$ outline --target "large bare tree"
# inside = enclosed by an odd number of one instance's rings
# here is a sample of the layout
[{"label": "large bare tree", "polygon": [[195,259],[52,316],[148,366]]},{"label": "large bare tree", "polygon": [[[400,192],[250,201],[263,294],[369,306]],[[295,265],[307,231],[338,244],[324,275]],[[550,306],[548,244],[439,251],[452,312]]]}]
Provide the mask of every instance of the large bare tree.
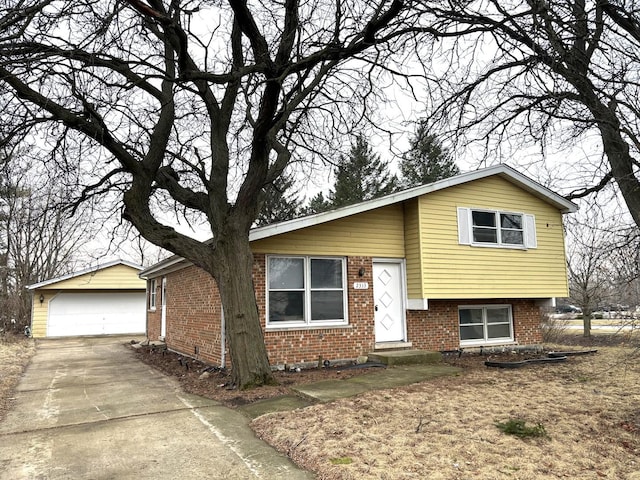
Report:
[{"label": "large bare tree", "polygon": [[[231,1],[149,0],[9,0],[0,12],[0,83],[22,123],[37,129],[53,154],[67,168],[85,170],[90,167],[95,180],[83,190],[81,199],[115,190],[122,193],[123,215],[146,239],[193,262],[216,278],[222,298],[235,384],[241,388],[272,382],[252,282],[253,259],[248,240],[248,232],[260,209],[261,194],[293,160],[313,160],[335,133],[342,133],[368,120],[378,99],[377,83],[401,72],[402,56],[420,44],[421,27],[413,3],[400,0],[352,1],[335,0]],[[171,214],[209,225],[212,240],[203,242],[178,231],[170,222]]]},{"label": "large bare tree", "polygon": [[584,152],[582,158],[558,157],[575,169],[582,169],[582,185],[570,194],[570,198],[580,198],[598,191],[611,182],[615,182],[636,224],[640,227],[640,132],[638,127],[640,120],[640,17],[634,0],[560,0],[551,2],[542,0],[481,0],[470,2],[463,0],[423,1],[424,13],[432,19],[433,35],[440,40],[422,61],[437,74],[431,74],[431,120],[449,127],[458,139],[486,146],[487,157],[504,150],[510,157],[519,148],[536,143],[546,151],[573,145]]}]

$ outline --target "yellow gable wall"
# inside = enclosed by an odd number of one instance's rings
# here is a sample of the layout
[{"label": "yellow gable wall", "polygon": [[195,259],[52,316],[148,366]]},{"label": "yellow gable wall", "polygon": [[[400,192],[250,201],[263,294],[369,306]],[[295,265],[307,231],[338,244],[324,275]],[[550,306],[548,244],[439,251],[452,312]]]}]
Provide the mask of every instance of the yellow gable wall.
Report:
[{"label": "yellow gable wall", "polygon": [[146,281],[139,278],[137,269],[125,265],[119,264],[55,283],[43,287],[40,289],[71,290],[104,289],[146,289]]},{"label": "yellow gable wall", "polygon": [[[418,204],[421,239],[422,293],[416,284],[409,288],[409,298],[484,298],[507,297],[538,298],[568,295],[562,216],[557,209],[500,177],[491,177],[429,194],[420,198]],[[526,213],[535,215],[538,248],[525,250],[468,246],[458,244],[457,207],[480,208]]]},{"label": "yellow gable wall", "polygon": [[254,253],[279,254],[363,256],[401,258],[405,257],[404,244],[403,210],[402,205],[392,205],[386,207],[340,219],[326,223],[252,242],[251,246]]}]

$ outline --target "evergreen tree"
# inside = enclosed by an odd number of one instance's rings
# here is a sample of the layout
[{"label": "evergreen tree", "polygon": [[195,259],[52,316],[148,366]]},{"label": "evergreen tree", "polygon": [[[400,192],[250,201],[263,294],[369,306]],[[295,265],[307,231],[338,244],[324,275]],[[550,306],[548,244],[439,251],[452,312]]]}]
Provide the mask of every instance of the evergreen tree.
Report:
[{"label": "evergreen tree", "polygon": [[405,189],[433,182],[458,175],[460,171],[449,152],[443,147],[435,135],[430,133],[425,122],[421,120],[410,142],[410,149],[400,162],[401,180],[401,187]]},{"label": "evergreen tree", "polygon": [[301,210],[304,215],[309,215],[324,212],[329,210],[333,208],[332,204],[330,200],[325,198],[323,193],[319,191],[310,201],[307,207]]},{"label": "evergreen tree", "polygon": [[388,164],[380,159],[379,155],[375,154],[365,138],[359,135],[352,146],[349,157],[341,156],[340,163],[335,170],[336,180],[334,190],[330,196],[332,208],[336,208],[379,197],[389,194],[396,190],[398,182],[396,176],[389,173]]},{"label": "evergreen tree", "polygon": [[291,177],[283,175],[267,186],[263,191],[261,209],[257,217],[255,224],[261,226],[292,219],[300,215],[301,211],[301,202],[298,198],[299,190],[292,190],[295,180]]}]

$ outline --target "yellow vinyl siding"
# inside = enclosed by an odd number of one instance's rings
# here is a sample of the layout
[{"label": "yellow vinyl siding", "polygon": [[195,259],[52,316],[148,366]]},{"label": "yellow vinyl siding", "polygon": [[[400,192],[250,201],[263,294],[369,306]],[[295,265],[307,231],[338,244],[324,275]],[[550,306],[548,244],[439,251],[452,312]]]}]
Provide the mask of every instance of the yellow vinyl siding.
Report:
[{"label": "yellow vinyl siding", "polygon": [[403,208],[401,204],[395,204],[378,209],[287,233],[251,242],[253,253],[315,255],[337,255],[403,258],[405,254],[404,247],[404,221]]},{"label": "yellow vinyl siding", "polygon": [[119,264],[65,280],[41,287],[41,289],[55,290],[118,289],[146,289],[146,281],[139,278],[137,269],[125,265]]},{"label": "yellow vinyl siding", "polygon": [[[35,338],[42,338],[46,337],[47,330],[48,310],[48,303],[58,292],[47,291],[38,289],[33,292],[32,299],[32,336]],[[41,305],[39,298],[42,293],[44,300]]]},{"label": "yellow vinyl siding", "polygon": [[422,271],[422,264],[420,260],[422,257],[422,253],[420,237],[420,221],[419,208],[420,204],[417,198],[412,200],[405,202],[404,209],[405,223],[404,227],[405,235],[406,269],[407,294],[409,298],[419,299],[424,298],[423,292]]},{"label": "yellow vinyl siding", "polygon": [[[538,298],[568,295],[562,217],[557,209],[522,189],[499,177],[491,177],[429,194],[419,198],[422,245],[423,290],[425,298],[482,298],[501,297]],[[457,207],[461,207],[508,211],[535,215],[538,248],[526,250],[458,245]]]}]

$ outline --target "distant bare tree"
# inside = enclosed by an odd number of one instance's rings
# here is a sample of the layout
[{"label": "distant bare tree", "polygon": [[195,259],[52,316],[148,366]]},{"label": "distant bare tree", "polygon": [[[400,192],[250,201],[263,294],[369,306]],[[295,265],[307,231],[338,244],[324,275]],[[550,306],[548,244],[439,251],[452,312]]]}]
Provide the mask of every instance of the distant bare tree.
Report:
[{"label": "distant bare tree", "polygon": [[30,284],[70,272],[73,267],[74,256],[79,245],[90,237],[92,229],[80,216],[71,219],[70,211],[62,206],[61,199],[66,196],[53,179],[46,178],[24,164],[20,157],[24,152],[14,152],[5,156],[1,166],[0,185],[0,279],[0,320],[4,328],[21,329],[29,323],[31,308],[31,299],[26,287]]},{"label": "distant bare tree", "polygon": [[612,273],[610,266],[610,260],[613,246],[612,233],[603,227],[602,220],[598,209],[594,209],[596,216],[583,221],[572,219],[567,226],[567,246],[570,299],[582,310],[583,326],[583,333],[585,337],[591,337],[591,322],[593,313],[597,307],[608,301],[611,295]]},{"label": "distant bare tree", "polygon": [[615,303],[621,307],[625,307],[625,315],[633,314],[636,308],[640,306],[640,229],[634,226],[630,227],[619,226],[615,248],[611,252],[610,262],[614,277]]}]

